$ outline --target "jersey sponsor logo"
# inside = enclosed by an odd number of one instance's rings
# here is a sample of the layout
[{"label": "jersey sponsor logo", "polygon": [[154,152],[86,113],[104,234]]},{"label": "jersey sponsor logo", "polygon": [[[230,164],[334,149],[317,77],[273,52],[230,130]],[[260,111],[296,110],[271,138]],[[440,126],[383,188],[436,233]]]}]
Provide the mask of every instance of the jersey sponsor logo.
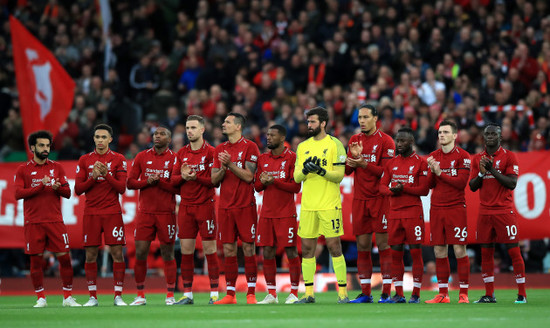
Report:
[{"label": "jersey sponsor logo", "polygon": [[[31,175],[36,175],[37,173],[38,172],[35,171],[31,172],[30,176]],[[77,167],[77,174],[78,172],[78,165]]]}]

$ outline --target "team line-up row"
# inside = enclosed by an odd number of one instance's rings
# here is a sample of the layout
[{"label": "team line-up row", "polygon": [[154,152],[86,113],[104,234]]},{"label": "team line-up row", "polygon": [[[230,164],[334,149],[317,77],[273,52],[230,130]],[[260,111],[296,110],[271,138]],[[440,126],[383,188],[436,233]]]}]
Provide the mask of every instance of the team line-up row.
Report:
[{"label": "team line-up row", "polygon": [[[203,139],[205,119],[194,115],[187,117],[186,130],[189,143],[176,153],[170,151],[171,131],[159,126],[153,134],[154,146],[139,153],[128,170],[124,156],[110,150],[113,135],[111,126],[100,124],[94,130],[95,151],[81,157],[76,170],[75,193],[86,197],[83,221],[83,239],[86,255],[85,271],[90,298],[83,306],[97,306],[97,250],[105,242],[113,259],[114,305],[125,306],[122,294],[125,271],[123,248],[126,242],[119,197],[127,188],[140,191],[135,233],[136,261],[134,273],[138,294],[130,306],[146,305],[144,286],[147,269],[147,255],[152,240],[159,238],[167,285],[166,305],[194,304],[193,287],[195,240],[200,233],[207,262],[211,291],[209,304],[236,304],[235,287],[238,275],[237,240],[241,240],[248,288],[246,304],[270,304],[279,302],[276,287],[276,248],[284,246],[289,262],[291,292],[284,303],[315,303],[313,282],[316,268],[315,251],[318,237],[323,235],[330,254],[338,286],[338,303],[373,303],[371,285],[373,233],[379,250],[383,287],[379,303],[403,303],[404,245],[408,244],[413,261],[412,270],[414,287],[408,303],[419,303],[424,267],[420,248],[425,238],[421,197],[432,189],[430,214],[431,240],[435,252],[439,295],[425,303],[450,303],[448,288],[450,271],[447,253],[450,244],[457,258],[460,290],[458,303],[469,303],[468,294],[470,266],[466,250],[467,226],[464,190],[467,186],[480,194],[480,211],[477,223],[477,241],[482,247],[482,275],[487,292],[475,303],[494,303],[494,243],[505,243],[511,256],[518,289],[517,303],[526,303],[525,269],[517,241],[517,219],[512,206],[512,192],[516,185],[519,168],[515,154],[500,147],[501,129],[498,125],[488,125],[483,132],[485,151],[472,157],[456,145],[457,127],[453,121],[441,121],[438,127],[438,140],[441,147],[425,159],[414,153],[414,132],[408,128],[400,128],[394,139],[377,129],[378,110],[369,104],[357,109],[361,131],[350,139],[347,153],[341,142],[327,133],[328,112],[319,106],[306,112],[309,138],[301,143],[295,153],[285,146],[286,129],[280,125],[271,126],[267,132],[268,153],[260,154],[257,144],[241,136],[247,120],[238,113],[229,113],[221,126],[227,141],[214,148]],[[34,158],[18,168],[15,178],[15,197],[24,200],[26,253],[30,255],[30,275],[37,297],[36,307],[47,307],[43,284],[42,255],[45,250],[54,251],[59,261],[64,295],[63,306],[82,306],[71,296],[73,279],[68,236],[61,214],[60,197],[70,198],[71,192],[62,165],[48,159],[52,138],[48,131],[37,131],[29,136],[29,146]],[[345,175],[354,173],[353,230],[358,247],[357,265],[362,292],[356,299],[350,301],[347,292],[346,262],[343,256],[340,238],[343,234],[340,183]],[[258,303],[255,294],[257,273],[256,246],[263,247],[265,278],[269,293]],[[182,256],[180,268],[184,294],[177,302],[174,296],[177,268],[173,253],[176,233],[180,239]],[[219,270],[217,254],[217,240],[223,244],[226,297],[218,298]],[[263,205],[257,217],[254,191],[263,191]],[[300,219],[298,224],[294,196],[302,189]],[[297,298],[301,274],[305,285],[305,295]],[[216,217],[214,193],[219,186],[220,192]],[[301,261],[297,249],[297,236],[301,237]],[[175,194],[182,196],[177,215]],[[390,297],[392,281],[397,293]]]}]

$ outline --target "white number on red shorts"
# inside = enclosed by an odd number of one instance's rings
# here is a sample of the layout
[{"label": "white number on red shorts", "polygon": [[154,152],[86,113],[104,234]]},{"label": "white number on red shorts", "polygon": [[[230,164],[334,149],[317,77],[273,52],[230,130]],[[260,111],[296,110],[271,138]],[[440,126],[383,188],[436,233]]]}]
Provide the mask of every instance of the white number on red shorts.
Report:
[{"label": "white number on red shorts", "polygon": [[68,233],[66,233],[62,234],[62,235],[64,242],[66,245],[69,244],[69,238]]},{"label": "white number on red shorts", "polygon": [[466,238],[467,236],[467,231],[465,226],[462,230],[460,227],[456,227],[454,228],[455,234],[455,238]]},{"label": "white number on red shorts", "polygon": [[170,239],[175,235],[176,231],[176,226],[174,225],[167,225],[168,230],[168,234]]},{"label": "white number on red shorts", "polygon": [[213,231],[215,227],[214,220],[206,220],[207,228],[208,231]]},{"label": "white number on red shorts", "polygon": [[290,227],[289,230],[288,234],[288,238],[291,239],[294,237],[294,227]]},{"label": "white number on red shorts", "polygon": [[251,233],[254,238],[255,235],[255,225],[254,223],[251,227]]},{"label": "white number on red shorts", "polygon": [[506,228],[508,236],[516,236],[517,234],[517,227],[514,225],[510,225],[512,226],[506,226]]},{"label": "white number on red shorts", "polygon": [[414,230],[415,236],[419,237],[422,236],[422,227],[420,226],[415,226]]},{"label": "white number on red shorts", "polygon": [[124,231],[122,226],[120,227],[114,227],[112,232],[112,236],[116,238],[123,237],[124,235]]}]

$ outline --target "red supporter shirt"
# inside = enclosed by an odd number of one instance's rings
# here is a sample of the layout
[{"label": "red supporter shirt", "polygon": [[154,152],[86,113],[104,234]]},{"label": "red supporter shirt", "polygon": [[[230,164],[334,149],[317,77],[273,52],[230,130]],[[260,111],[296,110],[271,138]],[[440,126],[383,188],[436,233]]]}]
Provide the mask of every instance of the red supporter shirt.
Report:
[{"label": "red supporter shirt", "polygon": [[373,135],[368,136],[364,133],[360,133],[352,136],[348,144],[348,152],[347,156],[352,157],[349,148],[353,142],[362,142],[363,148],[362,157],[368,164],[366,168],[352,168],[346,164],[346,174],[350,174],[355,171],[354,180],[354,199],[366,200],[380,196],[379,187],[380,179],[383,173],[384,167],[390,159],[394,158],[395,149],[395,145],[392,138],[378,129]]},{"label": "red supporter shirt", "polygon": [[[255,200],[253,182],[249,183],[242,180],[234,174],[231,170],[227,169],[224,177],[221,183],[219,208],[225,209],[238,208],[242,208],[255,205]],[[256,164],[259,156],[259,150],[257,144],[242,137],[237,142],[233,144],[228,141],[216,146],[214,155],[213,168],[221,168],[221,164],[218,158],[219,153],[226,151],[231,155],[231,161],[240,168],[245,168],[245,162],[250,162]]]},{"label": "red supporter shirt", "polygon": [[468,182],[469,178],[471,160],[469,155],[466,151],[459,147],[455,146],[450,152],[446,154],[440,149],[429,154],[438,162],[442,172],[439,178],[436,174],[431,174],[431,186],[433,190],[431,197],[431,206],[438,207],[443,207],[465,205],[465,188]]},{"label": "red supporter shirt", "polygon": [[[209,202],[213,202],[215,191],[211,178],[211,171],[215,149],[204,140],[202,147],[197,150],[192,150],[190,144],[183,147],[178,151],[176,162],[173,169],[172,176],[172,182],[175,187],[179,188],[181,197],[181,204],[186,205],[200,205]],[[184,162],[196,172],[197,179],[192,181],[185,181],[181,176],[181,167]]]},{"label": "red supporter shirt", "polygon": [[[296,207],[294,195],[300,191],[301,184],[295,182],[293,177],[294,171],[294,164],[296,160],[296,154],[286,147],[280,156],[274,156],[271,151],[260,155],[256,172],[254,186],[255,190],[259,192],[264,190],[263,200],[260,217],[265,218],[279,218],[296,217]],[[274,182],[270,185],[266,186],[262,184],[259,177],[263,171],[274,177]]]},{"label": "red supporter shirt", "polygon": [[[46,159],[46,163],[39,165],[33,159],[19,166],[16,172],[15,179],[15,199],[24,199],[24,224],[52,222],[63,222],[60,196],[70,199],[71,191],[63,168],[59,163]],[[43,185],[42,180],[46,176],[50,176],[50,183]],[[62,185],[57,190],[55,190],[50,186],[58,182]]]},{"label": "red supporter shirt", "polygon": [[[153,148],[138,153],[132,164],[128,177],[128,189],[139,189],[139,206],[138,211],[144,213],[175,213],[175,194],[177,190],[173,188],[170,179],[171,173],[174,166],[175,157],[175,153],[167,148],[162,154],[158,154]],[[160,176],[159,182],[155,185],[149,185],[146,179],[156,174]]]},{"label": "red supporter shirt", "polygon": [[[121,154],[108,150],[105,154],[101,155],[94,151],[82,156],[79,160],[76,171],[75,191],[78,196],[86,192],[86,199],[84,213],[86,215],[111,214],[121,213],[121,208],[119,200],[119,195],[124,193],[126,189],[127,169],[127,164],[125,158]],[[106,177],[99,177],[95,181],[92,177],[93,166],[96,161],[104,163],[108,168],[109,172]]]},{"label": "red supporter shirt", "polygon": [[[508,189],[498,182],[490,172],[487,172],[483,178],[482,184],[480,188],[480,208],[479,213],[484,215],[491,214],[503,214],[513,212],[513,190]],[[519,169],[517,157],[514,153],[503,148],[500,146],[493,156],[493,167],[499,172],[504,175],[519,175]],[[483,155],[490,157],[485,150],[481,153],[474,155],[472,163],[471,178],[475,177],[480,173],[479,166],[480,160]]]},{"label": "red supporter shirt", "polygon": [[[429,192],[429,171],[427,161],[413,152],[411,155],[405,158],[399,155],[388,162],[384,169],[384,173],[381,179],[380,186],[380,192],[385,195],[390,195],[390,204],[389,219],[408,218],[415,218],[421,216],[423,212],[422,204],[420,196],[426,196]],[[394,195],[389,189],[390,182],[393,186],[400,181],[403,185],[403,190],[400,195]]]}]

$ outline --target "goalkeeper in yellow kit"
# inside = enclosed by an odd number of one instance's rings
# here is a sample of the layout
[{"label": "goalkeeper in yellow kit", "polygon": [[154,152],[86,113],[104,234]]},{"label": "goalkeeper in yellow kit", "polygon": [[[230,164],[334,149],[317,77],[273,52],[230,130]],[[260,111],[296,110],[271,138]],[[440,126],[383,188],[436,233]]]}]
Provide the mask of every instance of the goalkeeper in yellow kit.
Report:
[{"label": "goalkeeper in yellow kit", "polygon": [[328,113],[324,108],[316,107],[306,113],[309,134],[310,138],[299,144],[295,166],[294,179],[297,183],[303,182],[300,218],[298,234],[302,239],[302,272],[307,293],[296,303],[315,303],[313,283],[316,267],[315,251],[318,237],[324,234],[327,247],[332,257],[333,265],[338,283],[338,303],[348,303],[346,269],[340,238],[343,234],[342,211],[340,185],[345,173],[346,152],[341,142],[337,139],[327,134],[325,130],[328,122]]}]

